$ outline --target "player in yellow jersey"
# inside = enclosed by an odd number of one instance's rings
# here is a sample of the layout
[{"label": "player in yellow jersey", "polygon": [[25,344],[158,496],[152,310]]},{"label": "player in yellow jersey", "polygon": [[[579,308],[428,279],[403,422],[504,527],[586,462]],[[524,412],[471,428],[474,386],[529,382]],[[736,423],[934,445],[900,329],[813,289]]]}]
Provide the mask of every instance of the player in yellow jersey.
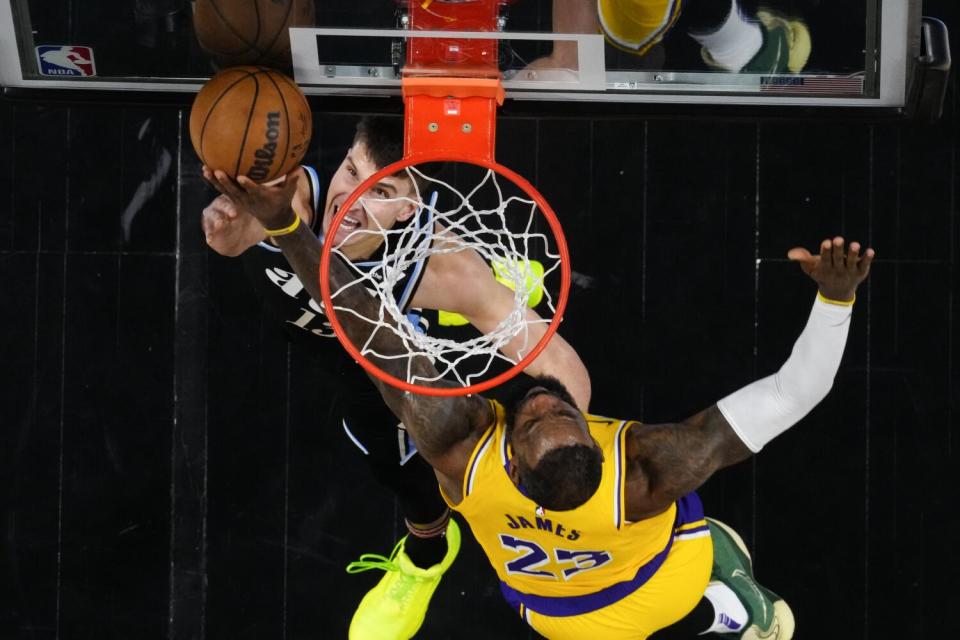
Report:
[{"label": "player in yellow jersey", "polygon": [[[713,606],[713,623],[706,631],[738,634],[739,638],[789,640],[795,628],[792,614],[785,602],[753,581],[749,554],[739,537],[722,523],[706,520],[695,491],[717,470],[748,458],[810,411],[829,392],[845,346],[856,289],[867,276],[875,253],[838,238],[824,240],[816,257],[800,247],[787,252],[819,286],[807,324],[786,362],[775,374],[749,384],[696,415],[676,423],[651,425],[581,414],[569,393],[556,380],[540,379],[505,407],[479,396],[433,397],[403,392],[374,379],[388,405],[407,426],[423,457],[434,467],[446,501],[464,515],[502,581],[502,593],[534,629],[551,640],[639,640],[682,619],[702,601]],[[291,186],[260,186],[244,179],[224,185],[230,197],[241,203],[268,229],[286,229],[295,215],[289,208]],[[296,230],[276,240],[315,298],[321,297],[316,277],[321,243],[310,231]],[[330,287],[340,290],[340,303],[372,318],[379,308],[361,288],[340,289],[353,278],[346,264],[331,260]],[[409,365],[422,380],[436,375],[429,360],[375,359],[383,370],[403,377]],[[373,326],[345,314],[341,322],[355,344],[368,341]],[[398,338],[384,331],[376,333],[375,352],[387,355],[405,352]]]}]

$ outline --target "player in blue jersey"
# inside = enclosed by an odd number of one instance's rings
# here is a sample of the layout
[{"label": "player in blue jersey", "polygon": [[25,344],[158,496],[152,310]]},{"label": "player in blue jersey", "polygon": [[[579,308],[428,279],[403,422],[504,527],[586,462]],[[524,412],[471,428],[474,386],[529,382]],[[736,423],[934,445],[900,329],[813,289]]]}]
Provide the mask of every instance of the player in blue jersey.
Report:
[{"label": "player in blue jersey", "polygon": [[[755,583],[748,551],[736,532],[721,523],[705,519],[695,491],[717,470],[748,458],[807,414],[829,392],[845,346],[857,287],[868,275],[875,252],[838,238],[824,240],[816,257],[800,247],[787,252],[817,284],[818,291],[809,318],[788,359],[776,373],[741,388],[700,413],[675,423],[651,425],[584,414],[562,384],[545,377],[505,406],[481,397],[436,397],[404,393],[376,379],[384,399],[407,426],[424,458],[433,466],[447,503],[465,516],[501,580],[503,594],[533,628],[550,639],[641,640],[699,610],[712,609],[712,622],[704,631],[736,634],[739,638],[789,640],[795,631],[793,615],[784,600]],[[288,205],[292,185],[261,187],[242,177],[237,183],[223,176],[222,187],[257,217],[266,228],[285,230],[276,240],[297,272],[315,274],[322,245],[314,234],[290,227],[293,214]],[[329,278],[342,303],[363,316],[375,317],[379,305],[355,287],[340,289],[353,278],[347,265],[332,259]],[[371,325],[345,313],[344,326],[354,343],[369,343],[376,354],[404,354],[403,344],[389,332],[372,332]],[[375,357],[376,364],[392,375],[404,375],[408,361]],[[414,361],[415,374],[429,379],[434,366],[423,357]],[[319,297],[319,284],[310,282],[311,294]]]},{"label": "player in blue jersey", "polygon": [[[440,495],[432,469],[416,453],[416,447],[360,367],[350,359],[339,344],[321,308],[308,292],[317,279],[316,271],[305,280],[300,279],[259,222],[223,194],[203,210],[202,223],[208,246],[224,256],[240,256],[251,282],[268,309],[298,347],[315,353],[331,396],[337,394],[338,424],[363,453],[375,478],[397,496],[409,533],[387,561],[373,568],[389,568],[382,581],[364,597],[351,623],[350,638],[363,640],[378,639],[400,640],[411,637],[422,623],[430,599],[440,579],[451,564],[459,548],[459,534]],[[401,310],[436,309],[459,313],[484,333],[494,327],[513,308],[513,292],[496,281],[490,267],[473,251],[431,256],[422,269],[411,269],[394,288]],[[315,170],[304,166],[294,172],[298,185],[290,200],[299,222],[315,237],[322,235],[345,200],[363,180],[402,156],[402,119],[366,118],[359,120],[356,135],[340,166],[325,185]],[[590,394],[589,377],[577,354],[562,338],[554,338],[531,368],[561,378],[573,391],[579,406],[586,408]],[[412,205],[393,202],[379,209],[377,222],[357,203],[337,232],[337,243],[359,228],[373,229],[401,224],[430,224],[429,219],[420,219]],[[355,233],[344,245],[344,252],[355,261],[376,260],[381,250],[379,238]],[[367,199],[414,196],[414,184],[405,176],[392,176],[374,185]],[[535,341],[543,325],[532,325]],[[208,170],[205,174],[214,186],[220,185]],[[354,563],[353,569],[373,566]],[[518,348],[511,343],[505,350]]]}]

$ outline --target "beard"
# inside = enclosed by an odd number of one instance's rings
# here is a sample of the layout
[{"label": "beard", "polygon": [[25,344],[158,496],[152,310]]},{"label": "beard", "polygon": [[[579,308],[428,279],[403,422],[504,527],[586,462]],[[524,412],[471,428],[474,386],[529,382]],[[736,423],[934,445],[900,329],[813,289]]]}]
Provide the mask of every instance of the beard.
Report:
[{"label": "beard", "polygon": [[541,387],[545,390],[540,393],[548,393],[557,397],[576,408],[577,404],[568,390],[557,378],[546,375],[532,377],[528,376],[521,376],[512,387],[504,399],[503,405],[505,409],[506,427],[505,432],[509,440],[515,418],[525,403],[540,394],[538,393],[528,397],[527,394],[536,387]]}]

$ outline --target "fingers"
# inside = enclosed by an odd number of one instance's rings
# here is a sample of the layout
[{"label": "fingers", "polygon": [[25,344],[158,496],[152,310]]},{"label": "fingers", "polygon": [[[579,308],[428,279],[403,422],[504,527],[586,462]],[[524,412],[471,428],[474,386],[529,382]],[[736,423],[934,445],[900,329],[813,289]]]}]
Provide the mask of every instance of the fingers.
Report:
[{"label": "fingers", "polygon": [[826,265],[832,265],[833,261],[832,254],[833,246],[830,240],[828,239],[822,241],[820,247],[820,263]]},{"label": "fingers", "polygon": [[832,240],[831,255],[832,266],[842,268],[844,265],[845,258],[844,253],[844,238],[837,236]]},{"label": "fingers", "polygon": [[208,206],[203,212],[201,223],[203,233],[208,244],[211,242],[212,238],[226,226],[227,222],[222,211],[212,206]]},{"label": "fingers", "polygon": [[204,179],[219,192],[225,196],[230,197],[231,193],[236,194],[236,183],[224,172],[220,170],[212,170],[204,164],[202,171]]},{"label": "fingers", "polygon": [[278,191],[287,195],[292,200],[296,192],[299,176],[296,168],[290,173],[272,181],[261,184],[255,182],[244,175],[237,176],[237,183],[248,192],[260,191],[268,193]]},{"label": "fingers", "polygon": [[282,184],[283,192],[289,196],[289,200],[293,200],[297,191],[299,180],[299,173],[295,171],[286,175]]},{"label": "fingers", "polygon": [[264,184],[259,184],[245,175],[239,175],[234,179],[222,170],[214,170],[203,164],[202,171],[204,179],[222,194],[235,199],[245,193],[253,193],[263,190],[272,190],[277,189],[283,192],[288,192],[292,198],[296,191],[299,178],[297,169],[272,183]]},{"label": "fingers", "polygon": [[224,185],[216,174],[216,172],[206,167],[204,167],[203,175],[205,180],[220,193],[229,197],[227,191],[228,185]]},{"label": "fingers", "polygon": [[870,248],[864,249],[862,243],[853,240],[845,249],[845,240],[841,235],[823,240],[820,244],[820,251],[818,256],[813,255],[803,247],[794,247],[787,252],[788,259],[800,263],[803,270],[819,282],[825,282],[824,278],[835,278],[845,273],[852,277],[857,282],[862,281],[867,275],[876,252]]},{"label": "fingers", "polygon": [[219,229],[231,223],[238,218],[238,212],[232,207],[220,207],[213,203],[203,210],[201,218],[202,225],[205,230],[209,227],[215,229]]},{"label": "fingers", "polygon": [[845,261],[846,270],[853,280],[858,283],[863,281],[867,277],[873,260],[875,256],[875,251],[871,248],[866,248],[861,257],[861,243],[854,241],[850,243]]},{"label": "fingers", "polygon": [[810,274],[817,266],[821,262],[821,257],[812,255],[808,250],[802,247],[796,247],[789,250],[787,254],[788,259],[800,263],[801,268],[805,273]]},{"label": "fingers", "polygon": [[853,273],[857,273],[858,268],[858,264],[860,260],[860,255],[859,255],[861,247],[859,243],[854,241],[849,244],[845,261],[845,265],[848,272]]},{"label": "fingers", "polygon": [[216,197],[209,207],[215,208],[221,213],[229,219],[234,219],[238,217],[238,211],[236,206],[228,196],[222,194]]},{"label": "fingers", "polygon": [[220,193],[233,201],[244,194],[244,190],[225,172],[221,170],[214,170],[203,164],[202,169],[203,178]]},{"label": "fingers", "polygon": [[[821,257],[828,255],[830,256],[828,264],[839,269],[845,269],[849,272],[854,273],[859,271],[859,265],[863,259],[860,257],[861,245],[858,241],[851,241],[845,252],[844,247],[845,242],[844,238],[840,236],[836,236],[831,240],[824,240],[821,246]],[[872,260],[872,250],[868,250],[871,254]]]},{"label": "fingers", "polygon": [[857,270],[861,278],[865,278],[869,273],[870,267],[875,256],[875,252],[872,248],[868,248],[859,262],[857,266]]},{"label": "fingers", "polygon": [[246,190],[222,170],[214,170],[213,174],[215,185],[221,193],[236,201],[245,195]]},{"label": "fingers", "polygon": [[216,232],[217,221],[216,214],[211,212],[211,214],[205,209],[201,219],[201,224],[202,230],[208,242],[212,234]]},{"label": "fingers", "polygon": [[213,171],[209,169],[210,168],[203,164],[202,171],[204,180],[220,193],[225,195],[223,189],[218,181],[215,176]]},{"label": "fingers", "polygon": [[853,240],[850,244],[845,257],[845,267],[848,273],[855,276],[859,276],[860,281],[867,276],[870,266],[875,256],[875,251],[871,248],[867,248],[861,256],[862,245],[858,242]]}]

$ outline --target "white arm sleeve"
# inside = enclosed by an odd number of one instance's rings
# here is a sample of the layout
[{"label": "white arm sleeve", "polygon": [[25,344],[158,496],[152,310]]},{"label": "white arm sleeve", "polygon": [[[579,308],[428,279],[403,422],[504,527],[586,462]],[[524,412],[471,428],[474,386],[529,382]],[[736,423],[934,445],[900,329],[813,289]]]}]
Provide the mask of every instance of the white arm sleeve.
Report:
[{"label": "white arm sleeve", "polygon": [[756,454],[764,445],[796,423],[814,408],[829,392],[840,363],[848,333],[852,307],[826,303],[818,297],[814,304],[806,326],[796,342],[790,356],[777,373],[752,383],[722,399],[716,405],[736,433],[748,448]]}]

